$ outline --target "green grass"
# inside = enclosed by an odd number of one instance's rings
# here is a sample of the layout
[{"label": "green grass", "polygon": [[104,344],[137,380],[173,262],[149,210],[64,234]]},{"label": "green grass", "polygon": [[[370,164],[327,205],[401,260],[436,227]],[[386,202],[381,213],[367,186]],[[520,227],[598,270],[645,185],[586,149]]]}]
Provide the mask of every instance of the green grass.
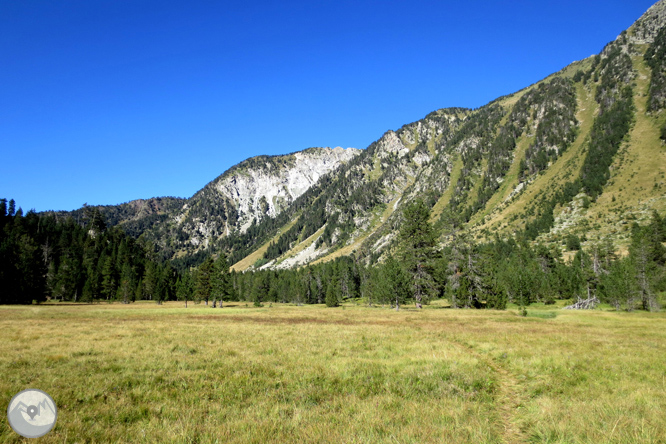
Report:
[{"label": "green grass", "polygon": [[[528,317],[518,316],[516,308],[505,311],[452,310],[439,301],[423,310],[404,309],[399,312],[350,304],[336,309],[314,306],[298,307],[276,304],[261,309],[234,302],[219,310],[195,304],[186,310],[181,304],[83,305],[0,307],[0,374],[1,409],[6,409],[11,396],[25,388],[39,388],[51,394],[60,409],[56,427],[41,442],[77,442],[386,443],[484,443],[517,442],[582,443],[664,442],[666,438],[666,368],[665,313],[619,313],[609,310],[578,312],[545,305],[528,307]],[[0,442],[22,442],[3,419],[0,423]]]}]

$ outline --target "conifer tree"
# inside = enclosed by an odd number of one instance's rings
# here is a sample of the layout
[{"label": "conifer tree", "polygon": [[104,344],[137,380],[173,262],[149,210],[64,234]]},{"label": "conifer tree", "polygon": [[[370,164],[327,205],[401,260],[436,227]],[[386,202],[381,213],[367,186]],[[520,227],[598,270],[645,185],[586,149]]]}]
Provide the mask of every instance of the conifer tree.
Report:
[{"label": "conifer tree", "polygon": [[541,293],[541,286],[543,282],[543,274],[538,263],[532,256],[528,246],[525,245],[514,251],[502,267],[500,277],[502,284],[511,300],[522,308],[536,301]]},{"label": "conifer tree", "polygon": [[187,302],[192,299],[193,291],[192,279],[190,271],[186,271],[177,279],[176,291],[177,299],[185,302],[185,308],[187,308]]},{"label": "conifer tree", "polygon": [[630,256],[634,265],[635,275],[635,282],[637,285],[638,294],[643,310],[652,311],[659,309],[656,300],[652,287],[651,275],[655,267],[655,263],[651,261],[653,249],[650,240],[649,231],[640,229],[634,236],[630,250]]},{"label": "conifer tree", "polygon": [[252,298],[254,306],[259,307],[263,306],[263,302],[266,298],[268,294],[270,288],[270,284],[268,276],[264,273],[259,272],[255,274],[254,279],[252,291]]},{"label": "conifer tree", "polygon": [[102,294],[106,299],[108,301],[115,297],[117,285],[116,280],[115,271],[113,263],[111,256],[103,256],[101,260],[102,262],[102,282],[101,287]]},{"label": "conifer tree", "polygon": [[399,236],[401,243],[401,259],[411,279],[413,297],[418,308],[422,308],[422,303],[427,301],[434,295],[435,285],[432,273],[433,260],[435,256],[436,237],[433,228],[429,221],[430,213],[429,209],[421,199],[417,199],[404,210]]},{"label": "conifer tree", "polygon": [[330,269],[331,269],[326,286],[325,302],[327,307],[335,307],[339,306],[340,282],[337,274],[337,270],[336,263],[334,262],[330,264]]},{"label": "conifer tree", "polygon": [[122,270],[120,276],[120,283],[118,291],[119,293],[119,297],[124,304],[128,304],[131,300],[133,303],[135,286],[134,279],[134,273],[129,262],[125,262],[122,267]]},{"label": "conifer tree", "polygon": [[407,299],[412,298],[412,289],[410,283],[410,278],[402,266],[393,256],[389,256],[381,270],[379,287],[382,294],[381,299],[395,306],[396,311],[399,311],[400,305],[405,303]]},{"label": "conifer tree", "polygon": [[601,301],[613,305],[618,312],[623,306],[627,307],[628,300],[633,305],[634,296],[636,289],[633,266],[631,259],[621,259],[611,263],[607,274],[603,274],[600,279],[599,291]]},{"label": "conifer tree", "polygon": [[325,299],[325,303],[327,307],[335,307],[339,306],[338,293],[338,280],[328,282]]},{"label": "conifer tree", "polygon": [[158,278],[156,268],[156,264],[151,261],[146,264],[144,273],[143,282],[143,292],[144,298],[148,300],[152,300],[155,295],[156,290],[157,286],[157,280]]},{"label": "conifer tree", "polygon": [[195,277],[195,282],[194,286],[195,292],[195,299],[198,301],[204,301],[207,306],[212,292],[212,277],[214,266],[214,262],[212,257],[208,257],[198,268]]},{"label": "conifer tree", "polygon": [[135,288],[134,293],[134,299],[137,300],[143,300],[144,298],[144,289],[143,280],[139,279]]},{"label": "conifer tree", "polygon": [[[212,270],[211,282],[212,296],[214,300],[219,300],[219,306],[221,309],[223,305],[223,301],[230,301],[233,297],[233,285],[231,280],[231,276],[229,272],[229,267],[226,255],[223,251],[215,261]],[[215,307],[215,301],[213,306]]]}]

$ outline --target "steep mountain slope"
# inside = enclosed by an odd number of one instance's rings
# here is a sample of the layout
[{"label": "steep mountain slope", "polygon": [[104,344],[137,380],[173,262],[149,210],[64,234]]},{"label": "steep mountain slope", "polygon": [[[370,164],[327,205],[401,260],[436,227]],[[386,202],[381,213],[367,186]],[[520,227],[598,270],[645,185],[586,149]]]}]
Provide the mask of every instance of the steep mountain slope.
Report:
[{"label": "steep mountain slope", "polygon": [[[270,242],[260,262],[268,262],[267,266],[279,266],[287,257],[292,257],[290,265],[302,264],[304,255],[308,262],[324,254],[354,243],[373,234],[376,230],[385,225],[390,215],[398,206],[398,201],[405,189],[413,184],[418,173],[433,160],[438,149],[437,145],[447,142],[469,111],[461,109],[446,109],[432,113],[422,120],[403,127],[397,131],[389,131],[358,156],[306,192],[281,217],[287,218],[284,222],[293,222],[292,226],[276,239]],[[273,237],[275,230],[267,220],[234,244],[224,244],[219,247],[231,250],[233,259],[240,259],[250,252],[252,246],[267,242]],[[428,193],[434,202],[448,184],[448,177],[439,177],[428,186]],[[308,246],[299,246],[296,251],[289,251],[302,242],[307,242]]]},{"label": "steep mountain slope", "polygon": [[152,243],[163,259],[186,258],[185,264],[194,256],[199,257],[206,254],[207,247],[221,238],[231,235],[241,235],[263,219],[276,217],[296,199],[306,191],[322,177],[360,154],[362,150],[337,148],[312,148],[285,155],[252,157],[234,166],[209,183],[189,199],[167,197],[136,200],[119,205],[86,207],[72,212],[56,212],[60,216],[71,216],[76,220],[83,221],[88,211],[95,209],[101,211],[108,225],[120,225],[129,234]]},{"label": "steep mountain slope", "polygon": [[[662,112],[666,94],[666,31],[662,30],[666,19],[665,1],[660,1],[598,55],[577,63],[511,96],[503,97],[477,110],[445,109],[430,114],[423,119],[386,134],[328,180],[314,187],[289,209],[282,224],[258,226],[256,232],[268,234],[246,237],[235,244],[220,245],[236,259],[249,256],[234,268],[241,270],[250,266],[273,267],[295,266],[351,254],[372,261],[395,246],[395,235],[405,205],[419,196],[432,208],[432,220],[440,230],[444,243],[451,230],[469,229],[479,240],[522,233],[535,241],[559,245],[572,233],[591,243],[608,238],[622,248],[627,240],[629,221],[646,219],[651,209],[663,210],[666,206],[663,184],[666,171],[666,152],[659,135],[665,119]],[[290,228],[277,231],[288,222]]]},{"label": "steep mountain slope", "polygon": [[[160,242],[163,247],[169,245],[174,249],[192,252],[207,247],[211,242],[234,233],[243,234],[252,226],[264,218],[277,216],[297,198],[305,192],[323,176],[358,155],[361,151],[353,148],[343,149],[339,147],[334,149],[326,148],[313,148],[283,156],[260,156],[248,159],[233,167],[208,184],[185,203],[180,211],[173,215],[167,223],[159,226],[157,231],[151,233],[156,242]],[[172,244],[164,243],[165,238]]]}]

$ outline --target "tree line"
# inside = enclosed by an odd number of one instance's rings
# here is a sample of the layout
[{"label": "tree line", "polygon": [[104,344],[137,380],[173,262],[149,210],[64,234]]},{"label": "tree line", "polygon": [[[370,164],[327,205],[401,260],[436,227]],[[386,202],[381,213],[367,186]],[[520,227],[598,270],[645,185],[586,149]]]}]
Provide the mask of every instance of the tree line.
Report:
[{"label": "tree line", "polygon": [[[461,223],[449,214],[446,248],[438,249],[438,236],[429,221],[430,209],[422,200],[416,200],[404,210],[398,236],[397,248],[375,264],[366,265],[353,255],[340,257],[332,261],[295,269],[270,269],[239,273],[227,272],[226,258],[210,259],[180,278],[189,281],[187,297],[203,302],[235,300],[259,306],[272,303],[319,304],[335,307],[349,301],[398,309],[408,303],[418,307],[440,298],[448,299],[454,308],[505,309],[509,301],[523,307],[536,303],[554,304],[556,300],[575,300],[595,296],[619,310],[658,310],[657,293],[666,290],[666,247],[666,223],[656,211],[647,226],[634,225],[629,254],[621,258],[610,241],[590,245],[585,251],[580,248],[580,240],[567,239],[567,246],[575,251],[571,260],[565,260],[559,246],[533,245],[527,236],[504,239],[496,237],[490,242],[479,244],[467,233],[460,229]],[[208,270],[214,270],[222,290],[200,291],[208,287]]]},{"label": "tree line", "polygon": [[566,241],[569,248],[577,250],[571,261],[565,261],[558,246],[532,245],[527,236],[476,243],[450,213],[445,228],[446,246],[438,249],[439,237],[429,221],[430,207],[420,199],[405,207],[397,236],[397,247],[376,263],[368,265],[353,255],[298,269],[266,270],[238,273],[231,271],[225,253],[207,257],[199,266],[178,271],[167,262],[159,262],[152,256],[151,246],[133,239],[117,228],[107,228],[99,211],[90,208],[78,223],[71,218],[62,220],[16,209],[14,201],[0,200],[0,303],[30,303],[52,299],[75,302],[152,300],[158,303],[168,300],[192,301],[218,307],[229,301],[242,301],[259,306],[272,303],[319,304],[335,307],[348,300],[398,309],[406,304],[421,307],[438,298],[448,299],[453,308],[505,309],[510,301],[524,308],[535,302],[550,304],[557,300],[596,297],[620,310],[658,310],[657,292],[666,291],[666,222],[655,210],[648,225],[634,225],[628,255],[620,257],[610,241],[591,245],[585,250],[580,249],[580,242]]},{"label": "tree line", "polygon": [[162,301],[175,298],[176,270],[167,262],[159,262],[153,257],[150,246],[135,240],[118,227],[108,228],[100,211],[96,208],[86,207],[82,216],[76,220],[72,217],[59,217],[55,214],[45,215],[30,211],[24,215],[20,207],[17,211],[15,201],[2,198],[0,202],[0,303],[28,303],[52,300],[83,302],[120,300],[126,303],[139,299]]}]

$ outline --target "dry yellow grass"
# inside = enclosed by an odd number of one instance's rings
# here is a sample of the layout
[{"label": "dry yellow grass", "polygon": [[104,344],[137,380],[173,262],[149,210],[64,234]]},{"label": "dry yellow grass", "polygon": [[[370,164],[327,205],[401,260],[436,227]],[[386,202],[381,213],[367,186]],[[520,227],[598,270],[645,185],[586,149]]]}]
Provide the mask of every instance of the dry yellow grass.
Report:
[{"label": "dry yellow grass", "polygon": [[[331,310],[320,306],[251,308],[239,302],[220,309],[171,303],[161,306],[139,303],[128,306],[110,305],[0,307],[0,324],[4,340],[0,345],[1,390],[4,410],[12,395],[27,387],[41,388],[53,396],[60,411],[55,429],[40,442],[80,442],[381,443],[388,442],[429,443],[572,442],[653,443],[666,441],[666,381],[664,314],[559,311],[551,308],[530,308],[526,319],[513,312],[454,310],[435,304],[421,311],[372,308],[350,305]],[[0,432],[1,442],[22,442],[2,420]]]},{"label": "dry yellow grass", "polygon": [[462,172],[463,162],[460,155],[455,155],[448,186],[440,198],[435,204],[431,212],[430,222],[433,223],[437,221],[446,207],[449,205],[453,192]]},{"label": "dry yellow grass", "polygon": [[261,259],[268,248],[272,242],[277,242],[281,235],[287,231],[295,224],[298,219],[297,215],[290,223],[281,228],[273,238],[241,260],[235,264],[231,266],[231,269],[238,272],[246,270],[256,263],[257,260]]}]

